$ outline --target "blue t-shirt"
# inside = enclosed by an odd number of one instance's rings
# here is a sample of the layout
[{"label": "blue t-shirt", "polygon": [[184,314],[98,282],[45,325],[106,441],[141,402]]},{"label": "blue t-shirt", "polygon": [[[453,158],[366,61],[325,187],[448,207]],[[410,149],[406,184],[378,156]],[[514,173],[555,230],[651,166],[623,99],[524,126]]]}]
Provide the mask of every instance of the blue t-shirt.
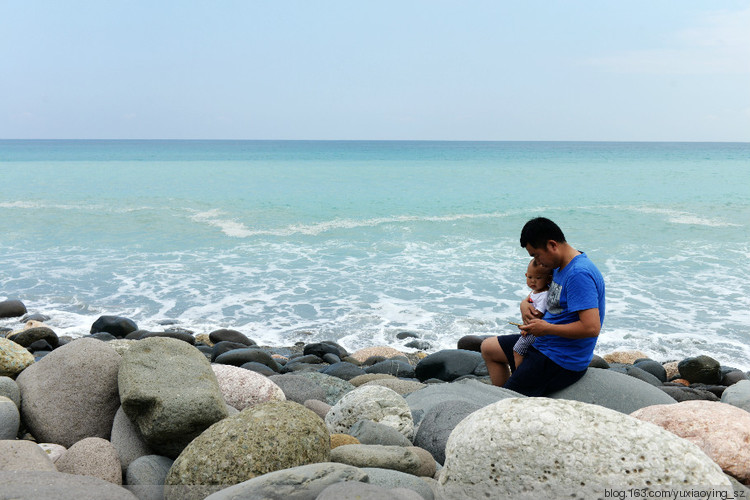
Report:
[{"label": "blue t-shirt", "polygon": [[[603,326],[605,311],[605,287],[602,274],[583,252],[578,255],[561,270],[559,268],[554,270],[547,298],[547,310],[542,319],[553,324],[567,324],[580,320],[577,312],[598,307],[600,322]],[[593,357],[593,352],[598,337],[578,339],[570,339],[553,335],[539,336],[534,343],[534,347],[563,368],[575,371],[586,370]]]}]

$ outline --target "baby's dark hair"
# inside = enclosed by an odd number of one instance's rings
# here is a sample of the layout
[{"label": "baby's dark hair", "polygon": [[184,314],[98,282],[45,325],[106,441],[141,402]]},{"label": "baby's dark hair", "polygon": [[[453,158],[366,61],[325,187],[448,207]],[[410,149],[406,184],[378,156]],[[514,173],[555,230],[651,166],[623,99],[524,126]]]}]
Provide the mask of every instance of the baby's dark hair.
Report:
[{"label": "baby's dark hair", "polygon": [[535,248],[544,248],[549,240],[553,240],[559,243],[565,243],[566,239],[561,229],[551,220],[543,217],[539,217],[530,220],[525,224],[522,230],[520,240],[520,246],[524,248],[529,245]]}]

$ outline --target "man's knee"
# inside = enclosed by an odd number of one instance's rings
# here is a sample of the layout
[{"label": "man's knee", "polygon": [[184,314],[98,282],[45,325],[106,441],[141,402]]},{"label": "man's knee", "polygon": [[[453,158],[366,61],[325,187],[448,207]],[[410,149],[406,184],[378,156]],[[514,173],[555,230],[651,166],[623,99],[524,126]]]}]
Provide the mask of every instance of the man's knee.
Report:
[{"label": "man's knee", "polygon": [[483,359],[496,362],[507,362],[505,355],[501,347],[497,338],[495,336],[486,338],[481,344],[480,349]]}]

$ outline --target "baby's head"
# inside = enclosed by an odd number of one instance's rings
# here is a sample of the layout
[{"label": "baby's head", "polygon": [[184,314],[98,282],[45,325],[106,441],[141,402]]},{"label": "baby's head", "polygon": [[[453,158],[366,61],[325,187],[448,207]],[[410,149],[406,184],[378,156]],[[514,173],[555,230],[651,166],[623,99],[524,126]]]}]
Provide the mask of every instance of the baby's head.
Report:
[{"label": "baby's head", "polygon": [[552,280],[552,269],[551,269],[540,264],[533,258],[529,263],[526,274],[527,284],[534,292],[541,292],[547,290]]}]

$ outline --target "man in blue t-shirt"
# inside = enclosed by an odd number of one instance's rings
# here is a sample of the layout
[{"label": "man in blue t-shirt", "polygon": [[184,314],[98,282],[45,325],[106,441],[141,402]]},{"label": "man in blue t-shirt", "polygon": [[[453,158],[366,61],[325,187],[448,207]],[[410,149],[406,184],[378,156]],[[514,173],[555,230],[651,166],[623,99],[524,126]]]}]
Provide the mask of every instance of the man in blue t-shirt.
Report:
[{"label": "man in blue t-shirt", "polygon": [[593,351],[604,319],[605,307],[605,288],[602,275],[586,255],[569,245],[559,227],[549,219],[540,217],[528,221],[522,230],[520,243],[537,262],[554,270],[547,300],[547,311],[542,315],[527,301],[521,302],[521,312],[524,324],[519,327],[523,335],[533,335],[537,338],[522,364],[516,370],[512,348],[521,335],[507,335],[487,338],[482,343],[481,350],[493,384],[507,388],[528,396],[542,396],[573,384],[583,376],[593,356]]}]

